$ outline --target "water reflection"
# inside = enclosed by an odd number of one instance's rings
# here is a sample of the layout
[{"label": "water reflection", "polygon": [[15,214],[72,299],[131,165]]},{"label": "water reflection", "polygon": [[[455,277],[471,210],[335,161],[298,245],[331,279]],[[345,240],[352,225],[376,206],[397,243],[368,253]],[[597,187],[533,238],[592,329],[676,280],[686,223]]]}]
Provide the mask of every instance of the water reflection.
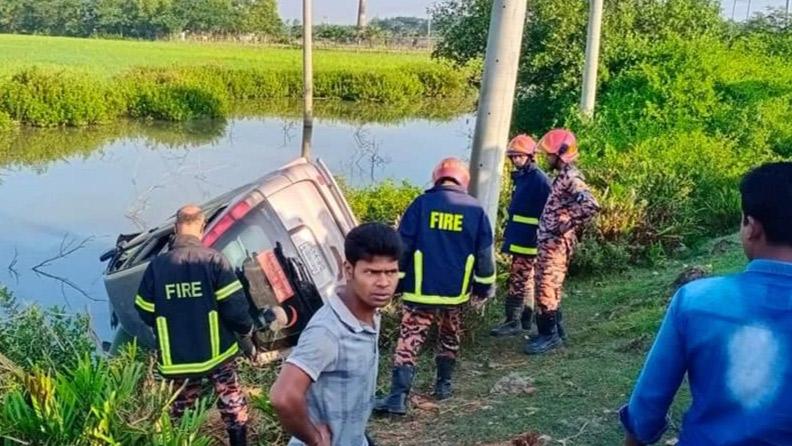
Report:
[{"label": "water reflection", "polygon": [[[299,155],[301,122],[299,110],[291,117],[233,117],[225,121],[203,121],[180,124],[126,122],[85,129],[25,129],[0,137],[0,282],[10,287],[20,298],[90,310],[101,338],[110,337],[109,315],[106,299],[99,256],[114,244],[117,234],[135,232],[159,223],[186,201],[201,202],[255,179]],[[313,140],[313,154],[325,161],[334,173],[344,176],[349,184],[360,186],[388,178],[426,185],[432,166],[444,156],[467,157],[473,123],[468,114],[445,119],[405,119],[383,122],[346,122],[337,117],[316,119]]]}]

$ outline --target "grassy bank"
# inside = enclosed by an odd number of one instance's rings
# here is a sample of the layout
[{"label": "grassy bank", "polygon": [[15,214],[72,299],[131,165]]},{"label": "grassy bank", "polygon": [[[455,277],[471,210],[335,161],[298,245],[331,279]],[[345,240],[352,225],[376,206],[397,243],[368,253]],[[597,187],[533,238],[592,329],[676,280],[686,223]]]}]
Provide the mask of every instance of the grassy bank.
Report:
[{"label": "grassy bank", "polygon": [[[621,434],[615,411],[627,398],[674,288],[671,283],[691,264],[720,273],[738,271],[745,262],[735,236],[711,242],[678,261],[669,261],[650,269],[634,269],[618,274],[569,280],[565,301],[565,311],[570,339],[565,350],[545,357],[530,358],[521,353],[521,339],[494,340],[485,333],[489,325],[501,317],[500,301],[490,305],[483,320],[471,324],[458,369],[455,398],[437,405],[423,403],[403,419],[376,419],[371,430],[382,445],[509,445],[508,440],[528,431],[553,437],[551,444],[592,445],[618,444]],[[159,439],[159,444],[170,444],[155,435],[159,429],[170,429],[183,437],[192,433],[195,445],[203,438],[222,438],[222,427],[214,409],[195,415],[210,420],[200,429],[189,423],[179,427],[161,427],[157,411],[167,406],[149,372],[136,368],[127,380],[135,385],[123,389],[137,406],[110,400],[107,407],[101,404],[110,397],[95,386],[108,385],[92,375],[106,373],[111,381],[123,378],[111,371],[125,370],[138,361],[123,357],[107,365],[103,359],[93,369],[72,360],[74,350],[88,351],[92,343],[84,337],[85,319],[65,323],[63,317],[47,318],[38,310],[24,317],[17,312],[0,320],[0,352],[29,371],[35,364],[62,374],[75,367],[92,390],[95,407],[119,408],[106,416],[110,424],[100,432],[143,437],[142,431],[150,429],[147,439]],[[30,393],[29,386],[16,379],[0,358],[0,396],[4,410],[0,412],[0,434],[24,440],[47,438],[40,428],[49,418],[22,411],[32,418],[22,426],[10,408],[18,408]],[[272,368],[254,369],[244,366],[243,380],[257,409],[253,411],[254,444],[269,445],[285,444],[285,439],[274,420],[265,395],[276,371]],[[491,393],[499,379],[514,373],[531,380],[536,391],[529,395]],[[423,353],[414,394],[420,399],[430,392],[433,366],[430,352]],[[392,340],[387,329],[383,334],[380,391],[387,390]],[[99,424],[100,419],[88,414],[71,419],[80,426],[66,426],[87,444],[92,437],[87,433],[81,438],[79,431]],[[689,396],[684,390],[673,407],[672,428],[666,438],[673,438]],[[40,345],[40,334],[49,330],[62,334],[59,342],[52,341],[34,349],[25,346]],[[53,408],[65,407],[56,392],[48,394]],[[55,372],[52,379],[65,389],[68,383]],[[388,326],[396,322],[396,314],[388,316]]]},{"label": "grassy bank", "polygon": [[[1,127],[7,127],[8,117],[17,122],[37,126],[80,126],[110,122],[125,117],[175,121],[226,116],[238,101],[298,98],[302,96],[301,54],[299,50],[224,44],[116,41],[29,36],[0,35],[0,115]],[[429,98],[434,99],[462,98],[469,95],[468,72],[431,60],[428,55],[340,51],[317,51],[314,76],[315,98],[366,102],[382,104],[404,104]]]}]

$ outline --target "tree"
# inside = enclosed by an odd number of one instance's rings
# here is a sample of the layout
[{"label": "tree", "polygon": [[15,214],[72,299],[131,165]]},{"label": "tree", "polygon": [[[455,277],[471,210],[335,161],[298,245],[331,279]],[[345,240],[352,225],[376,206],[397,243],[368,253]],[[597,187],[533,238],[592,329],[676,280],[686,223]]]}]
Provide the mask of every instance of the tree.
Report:
[{"label": "tree", "polygon": [[[518,82],[518,94],[519,104],[517,118],[520,128],[531,130],[545,128],[560,121],[576,103],[580,94],[588,8],[586,0],[534,0],[529,5]],[[606,0],[599,71],[601,85],[605,84],[612,74],[638,61],[656,42],[673,36],[685,39],[724,34],[725,26],[720,16],[720,3],[716,0]],[[434,55],[461,63],[483,56],[486,44],[492,0],[443,0],[430,10],[439,38]]]},{"label": "tree", "polygon": [[244,19],[244,31],[271,36],[278,36],[282,34],[284,26],[277,12],[277,5],[275,0],[249,0],[245,6]]}]

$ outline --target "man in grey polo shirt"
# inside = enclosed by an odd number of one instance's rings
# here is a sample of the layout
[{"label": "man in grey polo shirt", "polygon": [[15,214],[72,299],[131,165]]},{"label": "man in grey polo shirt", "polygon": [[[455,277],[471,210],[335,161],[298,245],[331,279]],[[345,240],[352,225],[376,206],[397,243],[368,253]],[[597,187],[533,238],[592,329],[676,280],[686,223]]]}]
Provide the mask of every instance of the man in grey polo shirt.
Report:
[{"label": "man in grey polo shirt", "polygon": [[402,251],[400,236],[391,228],[378,223],[368,223],[357,227],[348,234],[345,243],[345,273],[347,284],[314,315],[301,335],[298,344],[284,365],[270,392],[270,398],[284,428],[294,436],[288,446],[368,446],[372,444],[364,432],[373,408],[378,366],[379,309],[390,302],[398,282],[398,264]]}]

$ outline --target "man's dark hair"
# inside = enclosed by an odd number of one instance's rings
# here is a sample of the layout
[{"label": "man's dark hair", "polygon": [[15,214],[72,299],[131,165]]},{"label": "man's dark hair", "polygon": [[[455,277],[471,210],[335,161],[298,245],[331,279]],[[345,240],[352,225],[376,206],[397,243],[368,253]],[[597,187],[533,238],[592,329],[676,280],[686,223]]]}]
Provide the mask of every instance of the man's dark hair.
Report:
[{"label": "man's dark hair", "polygon": [[347,234],[345,242],[345,256],[348,262],[353,265],[360,260],[364,260],[368,261],[372,259],[376,256],[381,256],[395,260],[399,260],[403,251],[403,247],[401,239],[399,235],[393,228],[381,223],[365,223],[354,228]]},{"label": "man's dark hair", "polygon": [[765,164],[749,172],[742,180],[740,187],[742,198],[742,209],[745,216],[751,216],[762,224],[769,244],[792,246],[792,162],[777,162]]}]

